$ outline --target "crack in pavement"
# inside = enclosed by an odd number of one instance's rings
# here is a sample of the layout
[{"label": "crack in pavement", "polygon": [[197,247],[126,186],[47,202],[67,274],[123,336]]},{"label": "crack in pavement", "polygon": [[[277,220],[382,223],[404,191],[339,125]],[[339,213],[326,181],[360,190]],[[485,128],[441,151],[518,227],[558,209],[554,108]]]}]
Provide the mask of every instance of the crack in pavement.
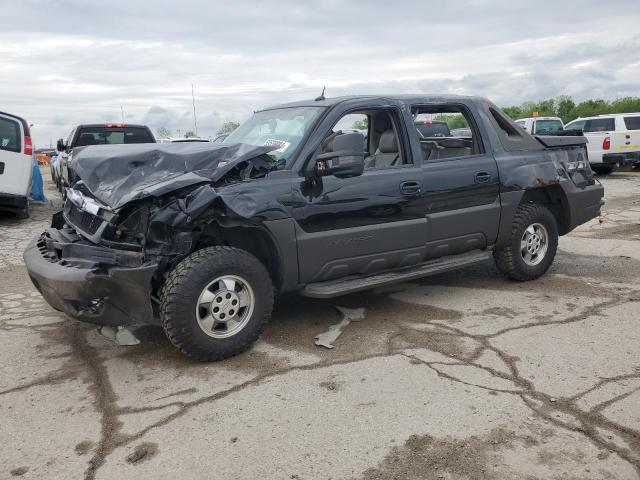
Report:
[{"label": "crack in pavement", "polygon": [[[414,355],[405,355],[416,363],[424,364],[443,378],[466,385],[501,393],[519,396],[527,407],[549,422],[559,427],[585,435],[596,446],[607,449],[632,465],[640,476],[640,431],[609,420],[600,411],[606,407],[632,394],[628,392],[613,398],[588,411],[584,411],[577,406],[576,401],[588,392],[596,391],[611,381],[622,379],[640,379],[640,372],[617,377],[600,382],[595,386],[580,394],[570,398],[558,399],[535,388],[533,383],[520,375],[514,358],[490,344],[490,340],[507,332],[544,326],[573,323],[602,313],[603,308],[620,305],[630,301],[628,298],[618,296],[612,299],[587,308],[582,312],[564,320],[525,324],[517,327],[503,329],[493,334],[485,335],[472,335],[458,328],[436,324],[458,338],[469,338],[482,344],[468,358],[455,358],[467,366],[484,370],[493,376],[509,381],[520,388],[519,390],[501,389],[466,381],[442,370],[441,366],[443,362],[427,362]],[[511,373],[506,373],[487,366],[476,363],[486,349],[495,352]],[[565,414],[571,417],[579,426],[573,425],[558,419],[558,414]],[[622,438],[627,447],[614,443],[614,434]],[[606,440],[598,430],[605,430],[610,434]]]}]

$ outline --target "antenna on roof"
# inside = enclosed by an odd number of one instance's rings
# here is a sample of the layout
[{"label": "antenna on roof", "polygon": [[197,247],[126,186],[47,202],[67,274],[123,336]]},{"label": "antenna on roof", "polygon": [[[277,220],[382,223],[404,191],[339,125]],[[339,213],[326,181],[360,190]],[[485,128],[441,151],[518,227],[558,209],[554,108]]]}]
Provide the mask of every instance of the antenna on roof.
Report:
[{"label": "antenna on roof", "polygon": [[323,87],[323,89],[321,95],[315,98],[315,101],[321,101],[325,100],[325,88],[327,87]]}]

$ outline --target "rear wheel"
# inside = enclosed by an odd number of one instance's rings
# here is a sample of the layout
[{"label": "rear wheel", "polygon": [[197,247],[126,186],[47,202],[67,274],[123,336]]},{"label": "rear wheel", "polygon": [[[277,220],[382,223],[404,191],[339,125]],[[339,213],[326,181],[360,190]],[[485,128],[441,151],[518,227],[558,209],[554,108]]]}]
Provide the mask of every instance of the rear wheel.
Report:
[{"label": "rear wheel", "polygon": [[195,252],[183,260],[170,274],[161,293],[160,315],[165,332],[170,341],[185,354],[199,361],[211,361],[220,360],[241,353],[256,341],[270,317],[273,306],[273,286],[269,275],[262,263],[248,252],[230,247],[211,247]]},{"label": "rear wheel", "polygon": [[516,213],[512,225],[510,245],[494,252],[494,260],[498,269],[509,278],[516,280],[523,281],[536,279],[545,273],[553,262],[558,244],[558,230],[555,218],[551,211],[542,205],[536,204],[521,204]]}]

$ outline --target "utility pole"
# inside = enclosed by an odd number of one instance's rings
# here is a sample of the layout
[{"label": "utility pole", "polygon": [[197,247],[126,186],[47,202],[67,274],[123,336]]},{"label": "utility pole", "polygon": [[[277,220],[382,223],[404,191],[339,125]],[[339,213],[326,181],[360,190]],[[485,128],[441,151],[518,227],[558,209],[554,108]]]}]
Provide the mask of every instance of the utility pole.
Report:
[{"label": "utility pole", "polygon": [[124,124],[125,123],[124,114],[123,106],[121,104],[121,116],[122,122],[120,123]]},{"label": "utility pole", "polygon": [[195,101],[194,92],[194,88],[193,84],[191,84],[192,90],[192,102],[193,106],[194,124],[195,136],[198,137],[198,132],[197,121],[196,112]]}]

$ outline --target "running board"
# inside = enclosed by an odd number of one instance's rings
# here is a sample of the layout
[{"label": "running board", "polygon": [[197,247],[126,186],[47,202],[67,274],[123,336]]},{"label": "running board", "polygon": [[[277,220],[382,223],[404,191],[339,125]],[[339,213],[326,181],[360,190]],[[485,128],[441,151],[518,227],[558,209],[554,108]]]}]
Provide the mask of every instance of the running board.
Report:
[{"label": "running board", "polygon": [[329,298],[383,286],[403,281],[407,281],[449,271],[476,264],[483,263],[492,258],[492,251],[477,251],[434,259],[415,266],[368,276],[351,276],[339,279],[309,284],[299,293],[304,296],[316,298]]}]

